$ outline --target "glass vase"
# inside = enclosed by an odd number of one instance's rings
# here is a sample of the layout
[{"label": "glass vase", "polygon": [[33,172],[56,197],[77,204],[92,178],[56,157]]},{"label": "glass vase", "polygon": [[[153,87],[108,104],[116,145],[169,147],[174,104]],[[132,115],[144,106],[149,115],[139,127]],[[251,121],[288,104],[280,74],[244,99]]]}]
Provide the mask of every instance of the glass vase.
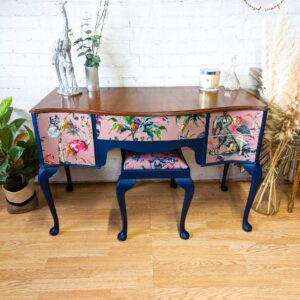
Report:
[{"label": "glass vase", "polygon": [[265,188],[264,187],[264,181],[254,200],[252,207],[253,210],[261,214],[268,215],[275,215],[279,210],[281,197],[279,191],[278,193],[279,185],[276,178],[276,182],[273,183],[272,186],[268,186],[264,191],[263,193],[260,193],[261,189]]},{"label": "glass vase", "polygon": [[224,83],[223,83],[225,90],[231,91],[238,90],[240,87],[240,83],[235,71],[237,64],[236,62],[238,57],[234,56],[231,61],[231,63],[230,67],[226,68],[225,67],[224,78]]}]

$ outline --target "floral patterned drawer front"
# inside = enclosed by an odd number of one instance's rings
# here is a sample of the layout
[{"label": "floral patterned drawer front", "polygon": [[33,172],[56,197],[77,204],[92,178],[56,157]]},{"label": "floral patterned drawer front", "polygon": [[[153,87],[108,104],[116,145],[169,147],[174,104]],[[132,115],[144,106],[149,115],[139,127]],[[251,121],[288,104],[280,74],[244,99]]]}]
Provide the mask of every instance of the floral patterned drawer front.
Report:
[{"label": "floral patterned drawer front", "polygon": [[169,116],[153,117],[116,116],[104,115],[97,115],[97,134],[99,139],[106,140],[135,141],[164,141],[188,139],[204,138],[205,130],[206,115]]},{"label": "floral patterned drawer front", "polygon": [[172,151],[161,152],[151,153],[144,153],[126,152],[124,164],[124,170],[141,170],[148,169],[146,170],[169,169],[187,169],[188,166],[177,150]]},{"label": "floral patterned drawer front", "polygon": [[206,159],[206,163],[212,163],[229,160],[246,161],[254,162],[256,157],[256,153],[259,137],[263,114],[261,111],[233,111],[235,112],[212,113],[210,117],[209,132]]},{"label": "floral patterned drawer front", "polygon": [[45,165],[69,164],[78,165],[86,165],[95,166],[95,157],[93,133],[91,116],[87,114],[67,113],[42,113],[37,115],[37,121]]}]

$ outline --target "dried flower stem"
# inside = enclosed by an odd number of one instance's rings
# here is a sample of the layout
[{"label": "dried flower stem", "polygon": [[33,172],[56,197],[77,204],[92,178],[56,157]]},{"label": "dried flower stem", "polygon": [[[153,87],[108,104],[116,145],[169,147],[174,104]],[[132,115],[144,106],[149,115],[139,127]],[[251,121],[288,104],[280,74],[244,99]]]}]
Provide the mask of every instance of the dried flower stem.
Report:
[{"label": "dried flower stem", "polygon": [[[104,4],[103,5],[103,10],[102,7],[102,0],[100,0],[99,6],[99,10],[98,10],[95,24],[94,33],[99,35],[99,41],[101,41],[102,34],[108,9],[109,1],[110,0],[105,0]],[[100,42],[99,45],[96,50],[96,53],[98,53],[100,45]],[[100,31],[99,29],[100,27]]]},{"label": "dried flower stem", "polygon": [[[276,191],[276,186],[280,175],[285,172],[287,159],[287,152],[289,148],[289,144],[293,141],[296,131],[300,128],[300,78],[299,74],[300,66],[300,35],[291,40],[287,18],[284,14],[280,19],[279,24],[277,28],[271,27],[269,23],[266,23],[263,68],[261,82],[260,96],[268,105],[269,109],[267,122],[264,135],[263,148],[261,154],[261,164],[263,164],[264,176],[263,182],[256,195],[254,208],[258,211],[263,213],[270,214],[276,213],[279,206],[279,201]],[[268,192],[266,211],[261,205],[266,198],[264,195]]]},{"label": "dried flower stem", "polygon": [[278,177],[277,166],[283,152],[284,152],[289,141],[288,139],[281,141],[279,145],[276,149],[275,153],[270,152],[270,156],[271,160],[270,167],[258,191],[256,195],[257,200],[256,209],[257,211],[263,200],[263,198],[268,189],[270,189],[268,201],[268,205],[267,214],[272,214],[271,209],[271,205],[273,202],[274,211],[277,211],[278,206],[276,194],[276,185]]}]

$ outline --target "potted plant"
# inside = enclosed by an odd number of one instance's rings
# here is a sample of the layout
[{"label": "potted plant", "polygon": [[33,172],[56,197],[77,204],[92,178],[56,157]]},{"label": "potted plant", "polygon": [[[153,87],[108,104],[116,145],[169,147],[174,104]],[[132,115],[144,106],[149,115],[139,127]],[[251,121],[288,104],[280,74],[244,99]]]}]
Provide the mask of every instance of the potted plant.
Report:
[{"label": "potted plant", "polygon": [[34,178],[37,173],[38,167],[38,157],[36,144],[33,132],[30,128],[25,125],[26,119],[19,118],[9,122],[13,111],[12,105],[12,98],[10,97],[0,101],[0,181],[7,200],[7,211],[10,213],[21,213],[29,211],[35,208],[38,202],[36,196],[34,186]]},{"label": "potted plant", "polygon": [[100,1],[99,9],[98,9],[95,26],[93,30],[91,30],[90,25],[90,19],[92,18],[87,17],[83,18],[83,21],[81,25],[81,37],[75,40],[73,44],[77,46],[78,56],[84,56],[85,58],[86,84],[89,91],[99,91],[99,77],[98,68],[100,64],[101,60],[99,54],[99,49],[103,30],[108,8],[109,0],[105,0],[104,2]]}]

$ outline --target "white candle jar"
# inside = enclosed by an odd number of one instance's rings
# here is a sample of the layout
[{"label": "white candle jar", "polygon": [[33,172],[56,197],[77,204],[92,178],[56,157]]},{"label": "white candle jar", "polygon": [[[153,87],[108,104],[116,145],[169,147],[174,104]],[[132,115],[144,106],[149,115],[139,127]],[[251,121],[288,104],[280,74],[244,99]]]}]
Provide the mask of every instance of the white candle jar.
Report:
[{"label": "white candle jar", "polygon": [[216,91],[219,89],[220,77],[221,71],[218,69],[209,68],[205,68],[200,70],[200,89],[204,91]]}]

